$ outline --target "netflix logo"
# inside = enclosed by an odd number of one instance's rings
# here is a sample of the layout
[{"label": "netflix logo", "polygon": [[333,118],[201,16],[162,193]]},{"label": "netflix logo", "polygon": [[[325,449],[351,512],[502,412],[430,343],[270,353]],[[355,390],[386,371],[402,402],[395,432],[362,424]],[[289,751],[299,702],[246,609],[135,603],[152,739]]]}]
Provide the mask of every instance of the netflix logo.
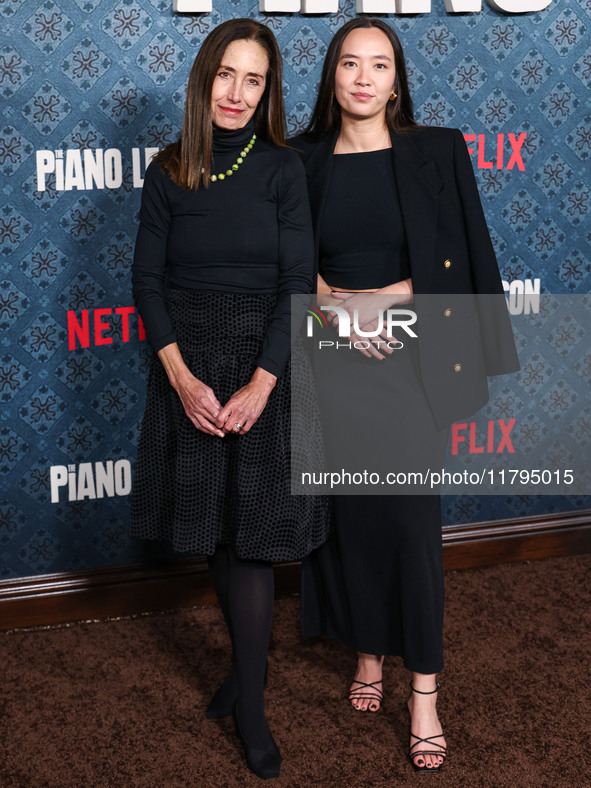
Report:
[{"label": "netflix logo", "polygon": [[145,330],[140,316],[134,306],[123,306],[114,308],[83,309],[79,314],[72,310],[67,311],[68,350],[74,350],[78,347],[87,348],[92,344],[94,346],[109,345],[113,344],[115,334],[120,328],[119,339],[123,342],[129,342],[132,336],[141,341],[145,340]]},{"label": "netflix logo", "polygon": [[488,420],[486,430],[479,433],[477,422],[452,424],[451,455],[458,455],[462,443],[468,454],[497,454],[505,452],[516,453],[510,435],[516,422],[515,417],[508,421],[502,420]]},{"label": "netflix logo", "polygon": [[503,169],[510,170],[516,167],[521,171],[525,171],[525,165],[522,157],[521,150],[527,136],[527,132],[523,132],[518,135],[513,133],[485,134],[463,134],[470,155],[475,155],[478,169]]}]

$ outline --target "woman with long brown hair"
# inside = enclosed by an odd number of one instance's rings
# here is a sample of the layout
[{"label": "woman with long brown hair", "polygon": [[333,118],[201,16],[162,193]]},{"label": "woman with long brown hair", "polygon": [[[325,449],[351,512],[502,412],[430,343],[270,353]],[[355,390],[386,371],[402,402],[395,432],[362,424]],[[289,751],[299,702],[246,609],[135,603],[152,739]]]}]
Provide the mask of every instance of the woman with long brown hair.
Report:
[{"label": "woman with long brown hair", "polygon": [[[360,17],[347,22],[334,36],[326,56],[316,105],[306,133],[292,142],[302,153],[307,173],[319,272],[317,289],[327,303],[346,311],[363,332],[349,334],[361,351],[348,362],[353,371],[349,378],[342,375],[342,353],[319,353],[320,397],[328,449],[341,463],[348,446],[371,435],[382,450],[384,471],[397,462],[402,471],[421,467],[442,467],[449,423],[476,411],[487,399],[486,375],[511,371],[518,367],[512,338],[498,355],[487,353],[480,317],[446,303],[420,327],[417,341],[404,342],[404,352],[395,351],[377,335],[368,342],[378,311],[425,294],[502,294],[501,281],[463,137],[459,130],[418,126],[414,119],[401,43],[391,27],[382,20]],[[304,635],[328,634],[358,651],[357,669],[347,697],[357,711],[377,712],[383,703],[382,670],[384,655],[400,655],[411,674],[409,759],[416,772],[439,772],[447,755],[446,742],[436,711],[437,673],[443,668],[443,578],[440,495],[344,495],[334,496],[334,535],[304,563],[302,598],[302,630]],[[444,341],[450,330],[459,338],[468,337],[470,347]],[[367,383],[359,397],[350,394],[359,380]],[[506,312],[498,317],[501,331],[505,330]]]},{"label": "woman with long brown hair", "polygon": [[[285,146],[280,53],[270,29],[247,18],[222,23],[207,36],[191,68],[181,139],[160,152],[146,171],[133,269],[134,297],[157,357],[153,359],[137,460],[131,516],[132,535],[169,540],[175,549],[206,555],[232,644],[232,669],[207,708],[207,717],[217,719],[233,713],[249,768],[262,779],[278,776],[281,758],[265,719],[263,692],[273,605],[273,561],[299,559],[323,542],[327,532],[326,502],[319,498],[290,496],[289,454],[290,294],[311,292],[313,274],[313,245],[304,171],[297,154]],[[319,430],[311,424],[309,451],[317,452]]]}]

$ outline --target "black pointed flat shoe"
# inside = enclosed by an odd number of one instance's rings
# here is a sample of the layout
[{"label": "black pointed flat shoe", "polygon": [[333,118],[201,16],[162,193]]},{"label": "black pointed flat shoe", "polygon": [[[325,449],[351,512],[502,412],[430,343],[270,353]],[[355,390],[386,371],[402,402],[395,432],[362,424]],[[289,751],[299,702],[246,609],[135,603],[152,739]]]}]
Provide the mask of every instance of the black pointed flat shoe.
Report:
[{"label": "black pointed flat shoe", "polygon": [[251,747],[246,740],[242,732],[238,719],[237,708],[237,704],[235,704],[233,710],[233,715],[236,733],[241,742],[244,749],[245,757],[248,768],[257,776],[262,779],[271,779],[279,776],[282,759],[278,748],[271,734],[269,733],[270,741],[268,747],[261,749]]}]

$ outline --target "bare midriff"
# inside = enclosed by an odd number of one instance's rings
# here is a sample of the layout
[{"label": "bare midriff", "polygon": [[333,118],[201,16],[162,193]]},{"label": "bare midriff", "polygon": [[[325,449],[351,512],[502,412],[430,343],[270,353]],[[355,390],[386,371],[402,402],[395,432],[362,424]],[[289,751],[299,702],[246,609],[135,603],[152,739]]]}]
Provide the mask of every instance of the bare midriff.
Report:
[{"label": "bare midriff", "polygon": [[356,293],[374,293],[378,292],[378,289],[369,289],[365,290],[351,289],[336,287],[328,285],[331,291],[337,292]]}]

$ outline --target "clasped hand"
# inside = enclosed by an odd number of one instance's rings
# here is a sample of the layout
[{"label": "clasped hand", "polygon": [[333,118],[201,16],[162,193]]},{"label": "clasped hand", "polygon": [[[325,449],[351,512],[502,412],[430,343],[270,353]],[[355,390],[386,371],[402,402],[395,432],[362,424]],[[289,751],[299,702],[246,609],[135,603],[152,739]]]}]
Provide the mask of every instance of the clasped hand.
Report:
[{"label": "clasped hand", "polygon": [[187,416],[197,429],[209,434],[221,437],[230,432],[237,434],[246,434],[256,422],[265,408],[269,395],[273,388],[276,377],[258,368],[250,382],[235,392],[223,407],[210,387],[192,376],[179,385],[177,390]]},{"label": "clasped hand", "polygon": [[[385,359],[384,353],[389,355],[393,352],[396,341],[394,337],[388,335],[385,324],[381,331],[373,336],[362,335],[376,333],[379,326],[380,312],[388,308],[402,298],[389,294],[380,295],[376,293],[348,293],[334,292],[330,295],[340,302],[339,307],[346,310],[349,316],[351,329],[348,336],[356,349],[368,358]],[[336,312],[326,312],[328,320],[332,322],[335,327],[339,327],[339,320]]]}]

